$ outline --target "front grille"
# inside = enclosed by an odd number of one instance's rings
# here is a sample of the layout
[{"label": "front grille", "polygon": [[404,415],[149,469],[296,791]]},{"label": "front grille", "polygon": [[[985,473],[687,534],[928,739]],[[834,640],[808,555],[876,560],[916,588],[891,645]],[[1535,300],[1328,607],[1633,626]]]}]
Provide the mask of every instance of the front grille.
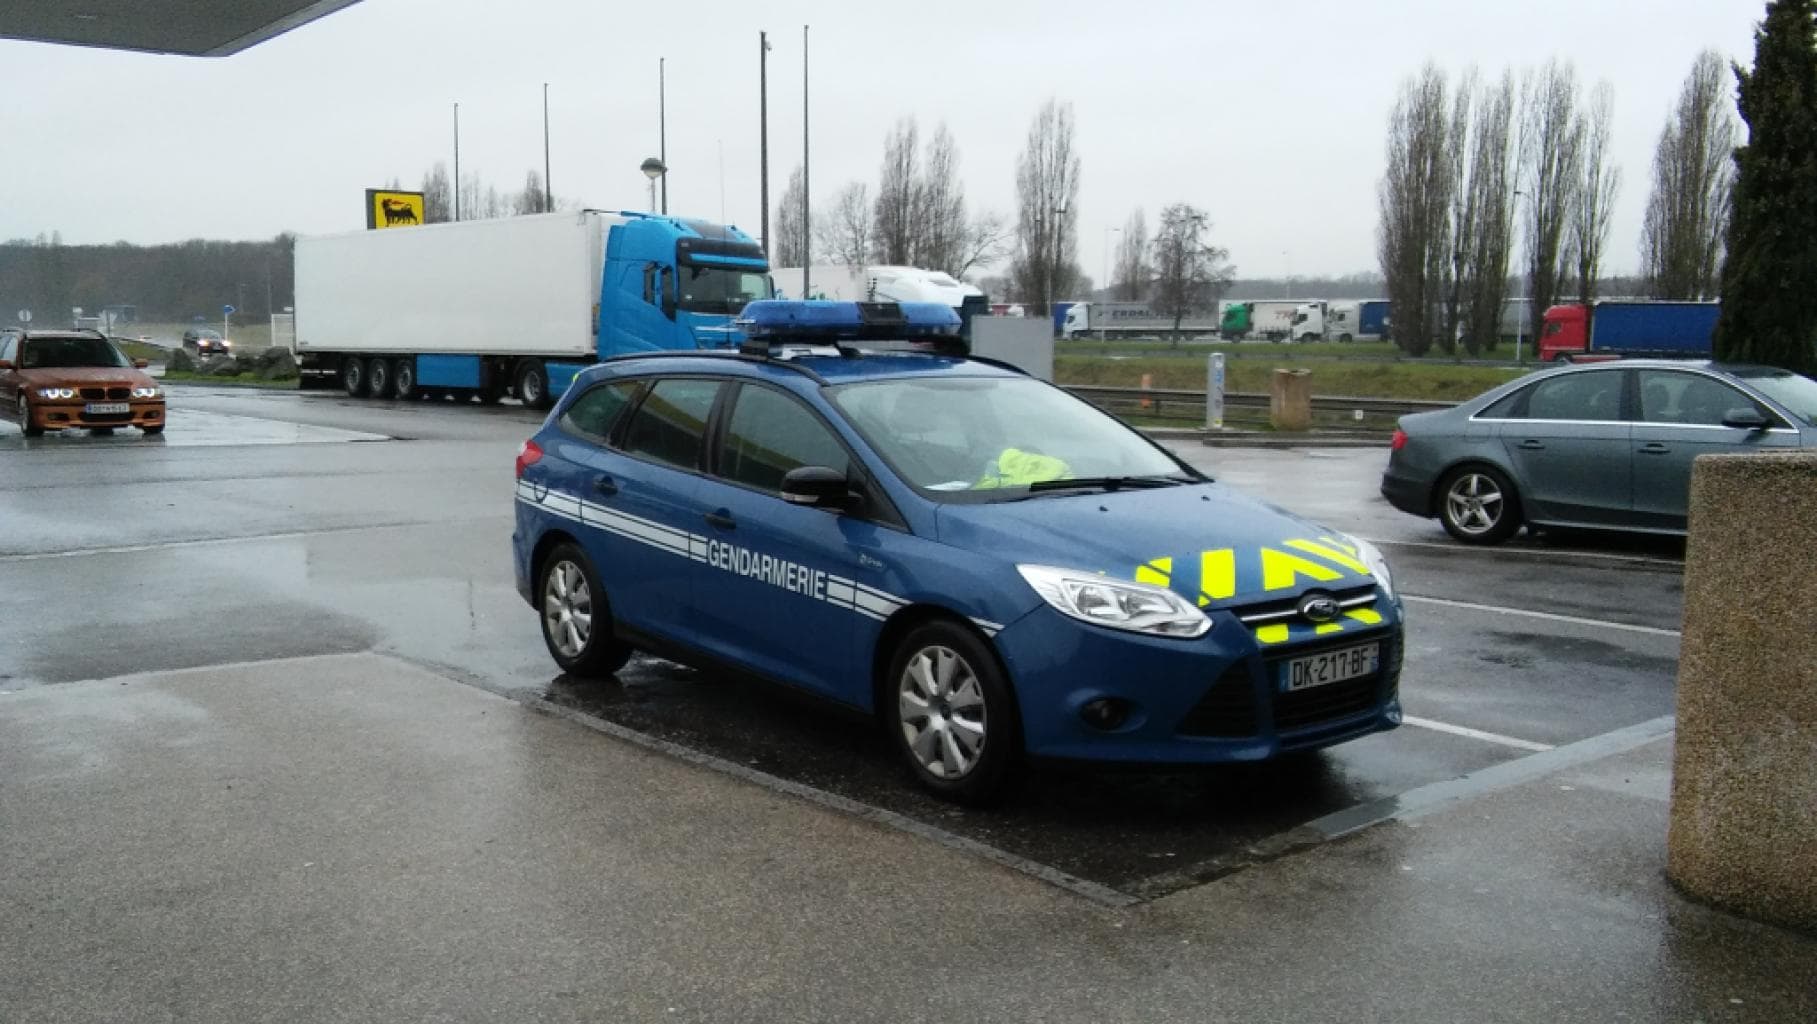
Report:
[{"label": "front grille", "polygon": [[[1291,733],[1367,713],[1397,693],[1402,654],[1401,646],[1387,630],[1349,636],[1318,644],[1299,646],[1271,654],[1262,661],[1265,683],[1263,690],[1275,733]],[[1175,728],[1179,735],[1219,738],[1247,738],[1262,733],[1262,713],[1250,669],[1249,660],[1230,666]],[[1288,693],[1278,691],[1279,665],[1285,660],[1328,649],[1373,641],[1382,644],[1380,671],[1372,676]]]},{"label": "front grille", "polygon": [[[1299,614],[1299,602],[1304,594],[1290,598],[1236,607],[1228,609],[1247,625],[1254,627],[1279,622],[1306,621]],[[1374,603],[1376,596],[1374,584],[1338,590],[1326,591],[1344,609],[1366,607]]]},{"label": "front grille", "polygon": [[133,416],[129,413],[114,413],[104,414],[84,413],[79,417],[84,424],[105,424],[130,423]]},{"label": "front grille", "polygon": [[106,398],[106,389],[99,387],[84,387],[79,390],[80,396],[85,399],[92,400],[102,400]]},{"label": "front grille", "polygon": [[129,399],[131,389],[126,387],[83,387],[77,390],[81,398],[92,401],[101,400],[113,400],[117,401]]},{"label": "front grille", "polygon": [[130,389],[121,387],[108,388],[107,395],[108,399],[113,400],[126,400],[130,398]]},{"label": "front grille", "polygon": [[1254,686],[1245,662],[1240,662],[1231,666],[1181,722],[1176,730],[1183,735],[1228,738],[1250,737],[1258,732],[1257,711]]}]

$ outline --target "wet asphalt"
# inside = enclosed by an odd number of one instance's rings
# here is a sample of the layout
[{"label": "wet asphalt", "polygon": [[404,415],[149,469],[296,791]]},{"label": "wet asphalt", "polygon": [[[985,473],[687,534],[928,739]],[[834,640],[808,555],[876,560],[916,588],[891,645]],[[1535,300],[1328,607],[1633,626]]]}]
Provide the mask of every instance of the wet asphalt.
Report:
[{"label": "wet asphalt", "polygon": [[1409,643],[1401,689],[1409,726],[1280,764],[1156,776],[1039,765],[998,809],[967,812],[914,791],[871,724],[772,688],[640,657],[613,681],[579,681],[556,674],[511,577],[512,457],[539,417],[515,406],[372,403],[326,394],[173,388],[171,425],[162,440],[129,431],[28,440],[0,424],[0,690],[19,691],[138,673],[324,654],[378,652],[492,692],[572,711],[1002,851],[1008,858],[1148,900],[1277,855],[1280,837],[1321,816],[1671,713],[1681,599],[1681,542],[1526,535],[1502,550],[1478,551],[1453,545],[1436,525],[1394,512],[1375,493],[1385,450],[1243,450],[1174,442],[1174,450],[1229,483],[1386,547],[1408,601]]}]

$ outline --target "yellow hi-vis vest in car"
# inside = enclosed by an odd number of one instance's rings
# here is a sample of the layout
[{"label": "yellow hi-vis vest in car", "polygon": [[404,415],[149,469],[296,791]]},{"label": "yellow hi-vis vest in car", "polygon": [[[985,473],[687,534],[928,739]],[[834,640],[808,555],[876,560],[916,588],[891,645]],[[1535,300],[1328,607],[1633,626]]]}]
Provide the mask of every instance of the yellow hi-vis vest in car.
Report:
[{"label": "yellow hi-vis vest in car", "polygon": [[1070,475],[1070,469],[1064,461],[1053,457],[1026,452],[1015,448],[1004,450],[983,478],[976,484],[974,489],[992,489],[1001,487],[1022,486],[1041,481],[1064,479]]}]

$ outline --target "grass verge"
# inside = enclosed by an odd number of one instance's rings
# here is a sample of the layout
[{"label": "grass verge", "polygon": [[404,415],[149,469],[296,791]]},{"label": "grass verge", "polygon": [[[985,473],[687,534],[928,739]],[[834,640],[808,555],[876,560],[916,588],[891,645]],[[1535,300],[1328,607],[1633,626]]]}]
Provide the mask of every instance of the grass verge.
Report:
[{"label": "grass verge", "polygon": [[[1226,364],[1226,389],[1239,392],[1267,392],[1275,369],[1309,369],[1313,375],[1312,390],[1316,396],[1370,397],[1415,400],[1462,401],[1522,375],[1526,370],[1514,367],[1470,366],[1444,362],[1335,362],[1284,358],[1277,361],[1232,361]],[[1206,365],[1167,357],[1113,359],[1099,356],[1055,355],[1055,379],[1060,384],[1138,387],[1147,374],[1153,387],[1163,389],[1205,390]]]},{"label": "grass verge", "polygon": [[161,380],[168,383],[245,387],[278,390],[297,390],[298,380],[266,380],[250,374],[230,376],[207,375],[190,372],[173,372],[167,370]]}]

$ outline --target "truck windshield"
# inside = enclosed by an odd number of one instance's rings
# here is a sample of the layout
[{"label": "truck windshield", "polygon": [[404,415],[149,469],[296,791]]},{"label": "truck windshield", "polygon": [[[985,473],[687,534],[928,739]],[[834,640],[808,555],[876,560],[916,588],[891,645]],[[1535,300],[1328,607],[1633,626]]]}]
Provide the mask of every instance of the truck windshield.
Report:
[{"label": "truck windshield", "polygon": [[1731,370],[1735,375],[1777,403],[1807,426],[1817,426],[1817,381],[1789,371],[1774,369],[1749,369]]},{"label": "truck windshield", "polygon": [[754,271],[683,264],[679,269],[680,284],[679,305],[680,310],[701,313],[739,314],[748,302],[772,297],[774,289],[768,274]]}]

